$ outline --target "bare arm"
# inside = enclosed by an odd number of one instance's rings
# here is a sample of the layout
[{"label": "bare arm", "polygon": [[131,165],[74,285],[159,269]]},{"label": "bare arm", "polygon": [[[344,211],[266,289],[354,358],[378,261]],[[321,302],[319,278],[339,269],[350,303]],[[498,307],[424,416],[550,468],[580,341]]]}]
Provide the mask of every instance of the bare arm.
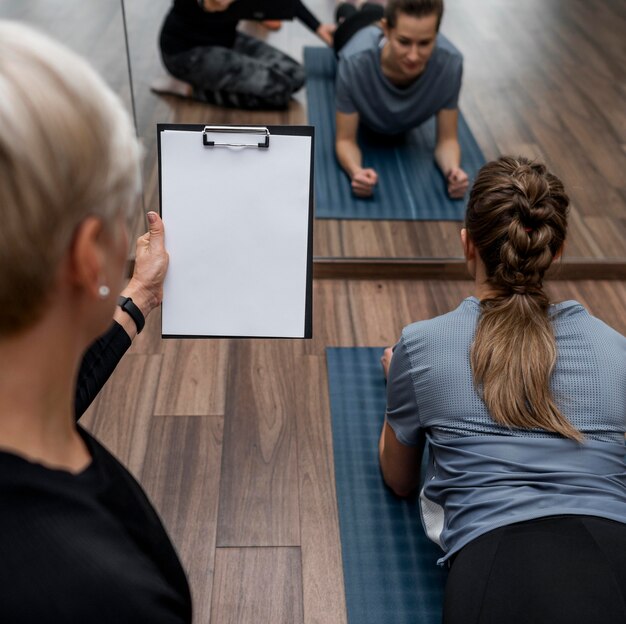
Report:
[{"label": "bare arm", "polygon": [[437,115],[437,141],[435,149],[435,159],[448,183],[448,193],[450,197],[457,198],[463,197],[468,187],[468,175],[460,168],[461,154],[457,131],[458,119],[458,109],[442,109]]},{"label": "bare arm", "polygon": [[[409,496],[419,484],[419,472],[423,447],[423,438],[419,446],[408,446],[399,442],[392,428],[385,419],[379,442],[379,462],[384,481],[397,496],[404,497]],[[385,378],[387,378],[393,354],[392,348],[386,348],[381,359],[381,363]]]},{"label": "bare arm", "polygon": [[422,450],[422,446],[407,446],[399,442],[391,426],[385,420],[379,442],[379,460],[382,474],[385,482],[397,496],[406,497],[412,494],[419,484],[419,473]]},{"label": "bare arm", "polygon": [[337,157],[341,166],[351,179],[352,189],[355,195],[363,197],[370,196],[377,182],[377,175],[374,169],[362,167],[362,154],[357,142],[357,133],[359,122],[359,113],[346,114],[336,111],[336,136],[335,145]]}]

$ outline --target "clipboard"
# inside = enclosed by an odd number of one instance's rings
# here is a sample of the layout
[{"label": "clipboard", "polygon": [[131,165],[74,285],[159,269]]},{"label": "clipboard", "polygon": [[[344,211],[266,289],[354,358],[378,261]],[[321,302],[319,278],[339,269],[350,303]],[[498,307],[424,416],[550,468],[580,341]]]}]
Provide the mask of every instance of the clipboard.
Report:
[{"label": "clipboard", "polygon": [[164,285],[162,321],[162,338],[312,338],[312,292],[314,128],[310,126],[208,126],[196,124],[157,124],[159,198],[170,262]]}]

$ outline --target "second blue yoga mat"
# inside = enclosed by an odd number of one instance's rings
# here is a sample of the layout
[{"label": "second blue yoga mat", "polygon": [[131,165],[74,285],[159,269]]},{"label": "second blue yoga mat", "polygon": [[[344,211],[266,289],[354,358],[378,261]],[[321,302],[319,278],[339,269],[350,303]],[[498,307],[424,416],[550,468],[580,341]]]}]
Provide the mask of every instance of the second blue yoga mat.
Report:
[{"label": "second blue yoga mat", "polygon": [[385,387],[379,359],[383,348],[327,348],[327,360],[336,482],[348,620],[349,624],[441,624],[443,592],[447,571],[435,565],[442,551],[426,537],[421,524],[417,500],[401,500],[394,496],[383,483],[378,466],[378,441],[385,412]]},{"label": "second blue yoga mat", "polygon": [[[378,172],[379,181],[373,198],[359,199],[352,194],[349,179],[341,169],[336,159],[334,149],[335,121],[335,79],[336,61],[332,49],[307,46],[304,51],[304,63],[307,74],[306,85],[309,123],[316,127],[315,173],[316,218],[386,220],[464,220],[465,200],[451,200],[447,195],[445,180],[434,162],[435,122],[434,118],[409,133],[404,142],[394,145],[373,144],[364,135],[360,137],[364,166],[372,167]],[[459,114],[459,139],[462,151],[462,166],[472,181],[485,160],[462,114]]]}]

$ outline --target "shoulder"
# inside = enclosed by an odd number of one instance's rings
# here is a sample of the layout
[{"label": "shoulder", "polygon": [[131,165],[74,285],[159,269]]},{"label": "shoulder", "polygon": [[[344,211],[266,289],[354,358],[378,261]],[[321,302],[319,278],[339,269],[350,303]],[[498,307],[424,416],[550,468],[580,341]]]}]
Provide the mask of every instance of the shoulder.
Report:
[{"label": "shoulder", "polygon": [[371,62],[372,59],[377,57],[377,52],[382,36],[382,30],[377,26],[370,26],[357,32],[342,49],[339,54],[340,64],[345,61],[353,63],[358,61],[361,62],[366,61]]},{"label": "shoulder", "polygon": [[440,33],[437,35],[435,53],[441,56],[450,62],[458,64],[462,64],[463,60],[462,54],[446,36]]},{"label": "shoulder", "polygon": [[[379,51],[375,41],[380,39],[380,29],[371,26],[356,34],[342,50],[339,57],[336,79],[336,95],[338,103],[349,97],[362,97],[363,92],[368,92],[377,73],[379,61]],[[370,28],[378,33],[374,32],[366,33]],[[345,101],[341,107],[346,108]]]},{"label": "shoulder", "polygon": [[[574,336],[580,339],[594,339],[617,346],[626,352],[626,337],[605,322],[590,314],[582,304],[574,300],[570,300],[551,305],[549,313],[554,326],[557,338]],[[575,327],[575,333],[571,332]]]},{"label": "shoulder", "polygon": [[461,72],[463,67],[463,57],[460,51],[443,35],[440,32],[437,36],[436,45],[431,59],[432,65],[438,68],[438,71],[448,72],[456,74]]},{"label": "shoulder", "polygon": [[404,327],[402,334],[402,340],[410,352],[412,347],[422,344],[431,343],[435,346],[443,338],[447,342],[461,335],[472,338],[475,330],[476,324],[480,314],[480,305],[477,299],[473,297],[468,297],[455,309],[447,313],[429,319],[416,322]]}]

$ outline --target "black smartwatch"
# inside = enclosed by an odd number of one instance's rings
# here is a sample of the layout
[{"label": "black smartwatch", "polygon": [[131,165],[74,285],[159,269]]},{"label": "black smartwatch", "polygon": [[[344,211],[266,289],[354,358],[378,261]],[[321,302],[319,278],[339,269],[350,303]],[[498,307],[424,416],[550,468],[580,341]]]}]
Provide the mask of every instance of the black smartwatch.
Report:
[{"label": "black smartwatch", "polygon": [[142,312],[135,304],[130,297],[119,296],[118,300],[118,304],[124,312],[125,311],[132,318],[137,328],[137,333],[140,333],[143,329],[145,325],[145,318]]}]

